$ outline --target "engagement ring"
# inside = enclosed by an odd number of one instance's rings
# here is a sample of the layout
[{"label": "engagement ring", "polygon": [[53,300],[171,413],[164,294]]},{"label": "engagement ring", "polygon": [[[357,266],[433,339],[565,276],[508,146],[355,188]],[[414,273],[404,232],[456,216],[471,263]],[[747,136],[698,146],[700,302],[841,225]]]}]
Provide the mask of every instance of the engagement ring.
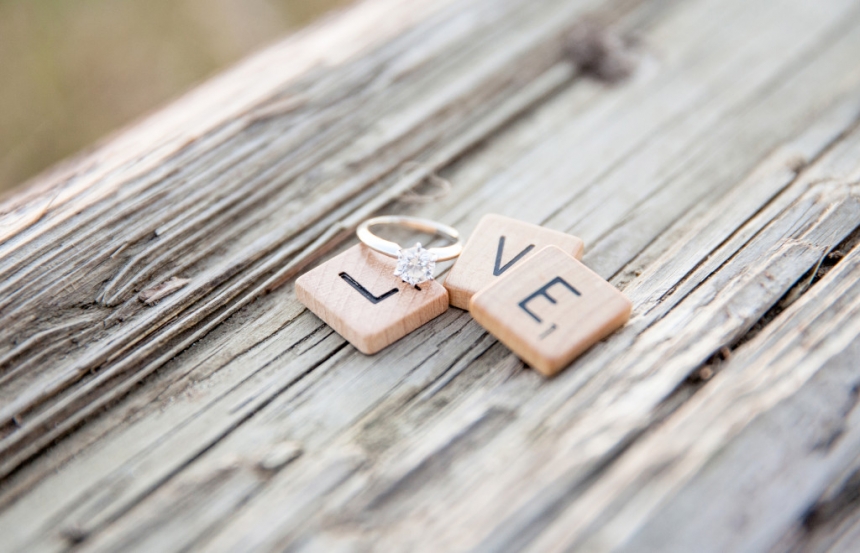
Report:
[{"label": "engagement ring", "polygon": [[[394,274],[409,284],[414,286],[434,278],[435,265],[437,261],[449,260],[458,257],[463,249],[458,230],[431,220],[404,216],[381,216],[364,221],[355,232],[361,241],[375,251],[397,259],[397,265]],[[370,226],[393,225],[408,228],[422,232],[441,236],[452,242],[449,246],[425,248],[419,242],[412,248],[405,249],[396,243],[381,238],[370,231]]]}]

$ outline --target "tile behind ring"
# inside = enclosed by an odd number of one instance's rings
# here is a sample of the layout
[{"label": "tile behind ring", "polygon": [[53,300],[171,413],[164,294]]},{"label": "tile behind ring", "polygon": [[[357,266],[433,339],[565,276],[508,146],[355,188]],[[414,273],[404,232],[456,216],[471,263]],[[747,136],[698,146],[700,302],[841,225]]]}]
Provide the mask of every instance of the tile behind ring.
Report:
[{"label": "tile behind ring", "polygon": [[471,235],[464,249],[445,279],[444,285],[448,289],[452,306],[468,310],[471,297],[481,290],[497,281],[503,274],[515,266],[524,262],[541,248],[551,245],[557,246],[576,259],[581,259],[584,248],[583,240],[575,236],[496,214],[488,214],[483,217]]}]

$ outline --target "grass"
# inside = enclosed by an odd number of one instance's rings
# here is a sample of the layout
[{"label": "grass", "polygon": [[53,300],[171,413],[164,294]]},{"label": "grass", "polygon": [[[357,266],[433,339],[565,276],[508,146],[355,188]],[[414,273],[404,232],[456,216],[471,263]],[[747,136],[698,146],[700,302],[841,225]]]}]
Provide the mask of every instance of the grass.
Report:
[{"label": "grass", "polygon": [[109,132],[168,101],[221,68],[315,18],[347,0],[75,0],[0,0],[0,193],[12,189],[59,160],[77,152]]}]

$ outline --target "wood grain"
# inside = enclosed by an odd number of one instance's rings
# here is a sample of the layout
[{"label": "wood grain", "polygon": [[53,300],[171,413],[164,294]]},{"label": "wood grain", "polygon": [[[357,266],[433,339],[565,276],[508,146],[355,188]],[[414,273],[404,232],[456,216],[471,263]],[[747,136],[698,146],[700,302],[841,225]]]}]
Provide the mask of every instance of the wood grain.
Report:
[{"label": "wood grain", "polygon": [[[857,525],[856,352],[860,329],[856,312],[857,230],[860,220],[860,13],[852,0],[699,0],[659,2],[530,0],[370,0],[276,45],[45,176],[2,204],[0,256],[0,549],[6,551],[465,550],[689,550],[800,550],[851,544]],[[438,219],[470,235],[484,214],[496,213],[580,237],[589,246],[582,261],[630,297],[635,312],[629,323],[550,381],[533,372],[464,312],[451,309],[371,358],[357,352],[295,299],[295,277],[353,245],[354,225],[378,211]],[[422,205],[397,199],[435,173],[453,184],[447,196]],[[628,78],[611,84],[601,80],[600,61],[616,55],[633,69]],[[150,305],[138,298],[146,291],[171,291]]]}]

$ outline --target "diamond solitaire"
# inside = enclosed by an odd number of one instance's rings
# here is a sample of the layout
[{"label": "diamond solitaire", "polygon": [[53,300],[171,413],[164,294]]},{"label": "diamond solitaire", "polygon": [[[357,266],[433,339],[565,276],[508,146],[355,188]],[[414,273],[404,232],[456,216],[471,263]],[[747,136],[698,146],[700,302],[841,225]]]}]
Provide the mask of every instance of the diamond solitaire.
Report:
[{"label": "diamond solitaire", "polygon": [[[380,216],[365,221],[357,226],[356,233],[360,241],[373,250],[398,260],[393,274],[412,286],[434,279],[435,262],[451,260],[459,256],[463,248],[459,233],[456,229],[431,220],[405,216]],[[397,226],[439,236],[448,241],[450,245],[425,249],[419,242],[412,248],[405,249],[396,243],[379,237],[371,231],[371,227],[387,225]]]},{"label": "diamond solitaire", "polygon": [[415,286],[426,281],[433,279],[437,259],[437,255],[423,248],[421,244],[417,243],[415,247],[398,251],[397,264],[394,274],[410,285]]}]

